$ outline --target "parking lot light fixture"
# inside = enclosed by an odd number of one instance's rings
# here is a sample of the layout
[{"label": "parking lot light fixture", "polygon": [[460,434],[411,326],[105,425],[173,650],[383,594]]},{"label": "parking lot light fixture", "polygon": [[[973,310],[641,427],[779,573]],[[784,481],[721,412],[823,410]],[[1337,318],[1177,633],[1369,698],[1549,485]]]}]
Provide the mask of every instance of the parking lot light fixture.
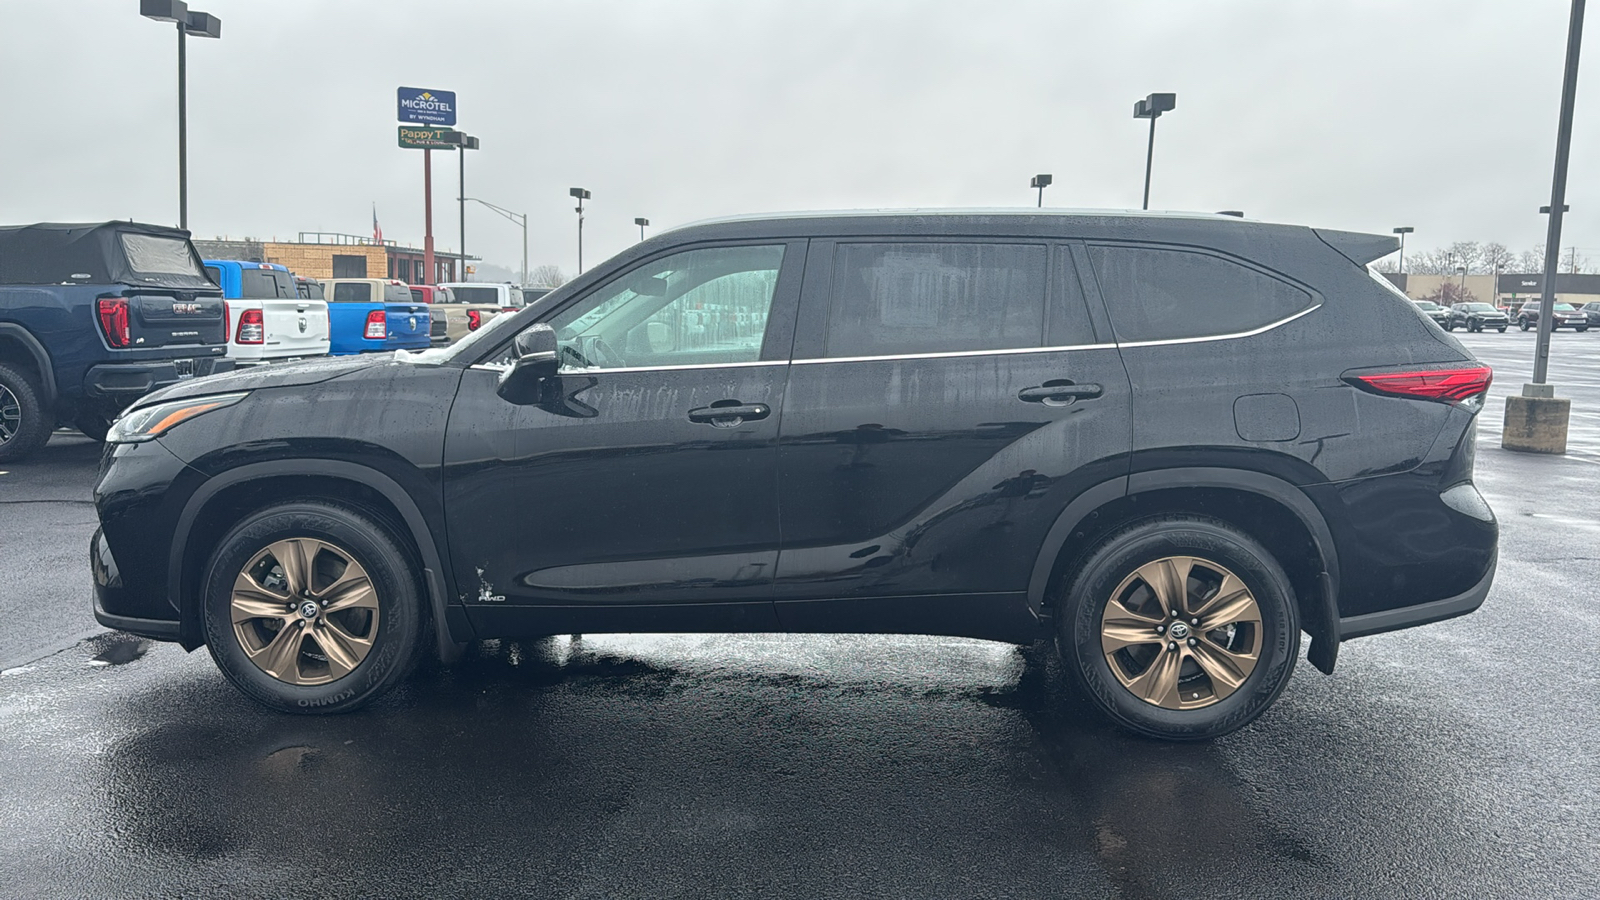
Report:
[{"label": "parking lot light fixture", "polygon": [[580,187],[569,188],[569,195],[577,200],[576,210],[578,218],[578,274],[583,273],[583,234],[584,212],[583,201],[591,198],[591,191]]},{"label": "parking lot light fixture", "polygon": [[463,203],[469,201],[478,203],[521,226],[523,238],[522,273],[521,285],[526,286],[528,278],[528,265],[527,214],[514,212],[478,198],[463,198]]},{"label": "parking lot light fixture", "polygon": [[1406,235],[1414,231],[1414,227],[1409,226],[1394,227],[1392,232],[1400,236],[1399,265],[1399,273],[1404,275],[1404,251]]},{"label": "parking lot light fixture", "polygon": [[1136,102],[1133,114],[1134,118],[1147,118],[1150,122],[1142,209],[1148,210],[1156,119],[1164,113],[1175,109],[1176,93],[1152,93],[1142,100]]},{"label": "parking lot light fixture", "polygon": [[1044,188],[1050,186],[1053,182],[1053,175],[1049,174],[1036,174],[1032,179],[1029,186],[1038,190],[1038,207],[1042,209],[1042,196]]},{"label": "parking lot light fixture", "polygon": [[179,167],[179,226],[187,231],[187,159],[186,134],[186,36],[220,38],[220,19],[207,13],[188,10],[185,0],[140,0],[140,15],[155,21],[175,23],[177,32],[178,44],[178,145]]},{"label": "parking lot light fixture", "polygon": [[648,218],[640,217],[636,217],[634,223],[640,227],[640,239],[642,242],[645,238],[645,229],[650,223]]}]

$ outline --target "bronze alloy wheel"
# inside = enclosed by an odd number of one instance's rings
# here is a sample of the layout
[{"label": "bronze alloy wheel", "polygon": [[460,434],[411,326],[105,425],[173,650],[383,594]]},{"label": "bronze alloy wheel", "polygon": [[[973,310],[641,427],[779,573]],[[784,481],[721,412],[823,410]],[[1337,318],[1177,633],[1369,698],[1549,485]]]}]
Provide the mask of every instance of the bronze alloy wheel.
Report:
[{"label": "bronze alloy wheel", "polygon": [[379,608],[377,592],[365,569],[350,554],[332,543],[311,538],[290,538],[274,542],[253,556],[236,578],[230,600],[231,621],[236,639],[250,661],[265,673],[284,683],[304,686],[326,684],[349,674],[368,656],[378,632]]},{"label": "bronze alloy wheel", "polygon": [[1127,576],[1113,592],[1101,616],[1101,647],[1112,672],[1124,687],[1147,703],[1171,710],[1202,709],[1226,698],[1248,679],[1258,663],[1262,642],[1262,616],[1258,603],[1244,582],[1221,565],[1197,557],[1175,556],[1150,561]]}]

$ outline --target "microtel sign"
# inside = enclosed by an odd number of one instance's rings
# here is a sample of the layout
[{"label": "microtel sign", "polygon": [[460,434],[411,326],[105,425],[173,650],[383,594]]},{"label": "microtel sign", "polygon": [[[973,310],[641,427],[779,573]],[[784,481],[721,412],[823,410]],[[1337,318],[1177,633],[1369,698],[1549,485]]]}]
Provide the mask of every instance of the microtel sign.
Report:
[{"label": "microtel sign", "polygon": [[399,121],[432,125],[454,126],[456,122],[456,97],[455,92],[399,87],[397,117]]}]

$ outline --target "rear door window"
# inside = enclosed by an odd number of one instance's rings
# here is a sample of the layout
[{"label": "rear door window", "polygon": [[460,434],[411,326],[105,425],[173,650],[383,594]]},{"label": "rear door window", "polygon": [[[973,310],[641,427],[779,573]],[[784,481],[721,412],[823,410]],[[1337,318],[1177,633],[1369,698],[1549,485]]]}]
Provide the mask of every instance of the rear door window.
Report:
[{"label": "rear door window", "polygon": [[1048,249],[1044,244],[937,242],[898,243],[842,243],[835,249],[831,304],[824,353],[829,358],[886,356],[1025,348],[1041,346],[1045,320]]},{"label": "rear door window", "polygon": [[372,284],[363,282],[345,282],[343,283],[334,283],[332,302],[372,302]]},{"label": "rear door window", "polygon": [[1271,325],[1312,307],[1316,302],[1311,294],[1282,280],[1223,257],[1204,252],[1136,246],[1089,245],[1088,252],[1117,337],[1125,343],[1241,334]]},{"label": "rear door window", "polygon": [[387,303],[409,303],[413,301],[409,290],[405,285],[395,284],[384,284],[384,301]]},{"label": "rear door window", "polygon": [[473,286],[459,286],[452,289],[454,296],[454,301],[469,304],[492,305],[500,305],[500,293],[498,288],[490,286],[477,287]]}]

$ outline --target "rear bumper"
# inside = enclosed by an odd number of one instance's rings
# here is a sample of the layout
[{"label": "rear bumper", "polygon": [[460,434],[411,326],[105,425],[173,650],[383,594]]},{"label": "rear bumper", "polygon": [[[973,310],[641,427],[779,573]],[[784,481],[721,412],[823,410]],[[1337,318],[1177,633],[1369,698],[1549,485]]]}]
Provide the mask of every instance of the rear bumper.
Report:
[{"label": "rear bumper", "polygon": [[1454,596],[1416,605],[1349,617],[1339,619],[1339,637],[1341,641],[1438,622],[1471,613],[1480,607],[1490,591],[1497,566],[1497,555],[1479,581],[1467,590]]},{"label": "rear bumper", "polygon": [[135,400],[154,390],[194,377],[202,377],[234,370],[235,361],[227,358],[203,357],[197,358],[154,360],[145,362],[100,364],[90,367],[83,378],[84,396],[115,406],[119,410]]}]

